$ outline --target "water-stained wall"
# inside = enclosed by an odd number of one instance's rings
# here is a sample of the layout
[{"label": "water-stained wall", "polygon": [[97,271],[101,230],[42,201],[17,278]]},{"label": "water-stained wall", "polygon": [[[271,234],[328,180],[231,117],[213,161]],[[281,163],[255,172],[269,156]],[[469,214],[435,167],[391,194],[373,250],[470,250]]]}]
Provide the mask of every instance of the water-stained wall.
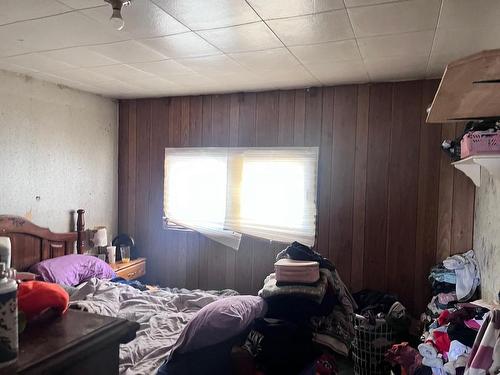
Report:
[{"label": "water-stained wall", "polygon": [[490,301],[497,299],[500,291],[500,181],[493,178],[483,169],[481,179],[481,186],[476,190],[475,211],[474,238],[474,247],[480,267],[482,285],[481,290],[483,299]]},{"label": "water-stained wall", "polygon": [[117,221],[117,143],[118,131],[116,102],[102,97],[24,76],[6,72],[0,70],[0,214],[15,214],[28,217],[36,224],[48,227],[54,231],[68,231],[70,224],[70,211],[79,208],[86,209],[87,227],[106,225],[112,233],[116,233]]}]

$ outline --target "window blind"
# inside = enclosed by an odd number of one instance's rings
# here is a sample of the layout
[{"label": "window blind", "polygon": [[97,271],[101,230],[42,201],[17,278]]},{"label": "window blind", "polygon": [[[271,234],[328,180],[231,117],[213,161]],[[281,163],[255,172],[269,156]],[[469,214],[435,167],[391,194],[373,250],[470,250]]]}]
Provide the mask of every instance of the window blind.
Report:
[{"label": "window blind", "polygon": [[242,233],[275,241],[288,242],[298,241],[309,246],[313,246],[315,237],[318,147],[262,148],[166,148],[165,155],[164,213],[168,221],[196,230],[219,242],[237,250]]}]

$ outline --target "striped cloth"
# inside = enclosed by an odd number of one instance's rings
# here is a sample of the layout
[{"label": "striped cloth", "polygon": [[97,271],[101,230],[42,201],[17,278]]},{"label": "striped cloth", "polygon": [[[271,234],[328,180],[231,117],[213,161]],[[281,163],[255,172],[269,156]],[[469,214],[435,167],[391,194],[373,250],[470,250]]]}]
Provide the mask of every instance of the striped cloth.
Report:
[{"label": "striped cloth", "polygon": [[475,340],[469,360],[464,375],[492,375],[500,373],[500,310],[492,310],[486,318]]}]

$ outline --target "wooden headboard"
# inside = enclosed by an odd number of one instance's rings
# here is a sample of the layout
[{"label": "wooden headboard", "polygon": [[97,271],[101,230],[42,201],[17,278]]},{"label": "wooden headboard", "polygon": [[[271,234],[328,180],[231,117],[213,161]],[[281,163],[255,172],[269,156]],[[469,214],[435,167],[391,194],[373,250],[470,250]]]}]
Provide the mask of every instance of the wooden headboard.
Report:
[{"label": "wooden headboard", "polygon": [[23,217],[10,215],[0,215],[0,236],[10,237],[12,250],[11,261],[11,267],[15,268],[19,271],[26,271],[32,265],[42,260],[74,253],[76,241],[76,249],[79,254],[83,253],[85,226],[84,215],[85,211],[82,209],[77,210],[77,232],[57,233],[52,232],[47,228],[40,227],[34,224]]}]

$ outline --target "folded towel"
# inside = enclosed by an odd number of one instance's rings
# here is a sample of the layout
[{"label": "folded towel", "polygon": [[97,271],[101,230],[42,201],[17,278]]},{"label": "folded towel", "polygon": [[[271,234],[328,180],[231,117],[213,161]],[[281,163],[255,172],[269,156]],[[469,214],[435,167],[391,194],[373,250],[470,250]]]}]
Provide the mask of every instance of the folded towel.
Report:
[{"label": "folded towel", "polygon": [[327,284],[327,278],[325,274],[321,272],[320,278],[314,286],[298,285],[294,285],[278,286],[275,273],[272,273],[266,277],[263,288],[258,293],[259,296],[265,299],[274,297],[296,295],[294,296],[310,299],[320,304],[321,303],[326,292]]}]

